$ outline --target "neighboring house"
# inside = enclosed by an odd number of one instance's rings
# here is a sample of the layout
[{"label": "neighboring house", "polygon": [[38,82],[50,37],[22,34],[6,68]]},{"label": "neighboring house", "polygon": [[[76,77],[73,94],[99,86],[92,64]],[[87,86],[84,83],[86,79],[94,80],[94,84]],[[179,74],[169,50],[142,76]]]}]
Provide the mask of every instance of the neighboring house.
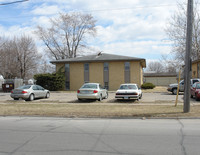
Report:
[{"label": "neighboring house", "polygon": [[109,90],[117,90],[122,83],[135,83],[139,85],[140,87],[143,82],[143,68],[147,67],[146,66],[146,62],[145,59],[140,58],[123,56],[103,53],[99,53],[99,54],[67,59],[52,61],[50,62],[56,65],[56,71],[60,70],[61,69],[64,73],[65,71],[65,89],[68,90],[76,90],[80,88],[84,83],[90,82],[97,83],[101,83],[101,85],[105,87]]},{"label": "neighboring house", "polygon": [[149,82],[147,83],[152,83],[156,86],[168,86],[168,85],[173,83],[177,83],[177,73],[144,73],[144,81],[145,83]]},{"label": "neighboring house", "polygon": [[0,92],[2,89],[2,84],[4,83],[4,79],[2,75],[0,75]]},{"label": "neighboring house", "polygon": [[200,78],[200,59],[193,61],[192,64],[192,78]]}]

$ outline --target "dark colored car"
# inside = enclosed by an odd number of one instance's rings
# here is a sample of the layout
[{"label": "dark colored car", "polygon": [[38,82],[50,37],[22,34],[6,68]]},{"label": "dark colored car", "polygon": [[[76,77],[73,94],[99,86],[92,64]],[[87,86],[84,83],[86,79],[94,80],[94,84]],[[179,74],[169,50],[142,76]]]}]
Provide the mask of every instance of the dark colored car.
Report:
[{"label": "dark colored car", "polygon": [[193,84],[191,88],[191,98],[195,97],[196,100],[200,100],[200,82],[197,82]]}]

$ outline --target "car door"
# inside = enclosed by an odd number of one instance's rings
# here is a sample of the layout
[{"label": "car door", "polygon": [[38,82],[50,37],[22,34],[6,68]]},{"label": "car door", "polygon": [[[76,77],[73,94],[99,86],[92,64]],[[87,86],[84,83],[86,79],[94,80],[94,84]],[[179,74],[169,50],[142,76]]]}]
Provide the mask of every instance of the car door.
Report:
[{"label": "car door", "polygon": [[33,88],[33,93],[35,98],[39,98],[40,94],[37,86],[35,85],[33,85],[32,90]]},{"label": "car door", "polygon": [[197,83],[194,83],[191,88],[191,95],[194,96],[195,96],[196,84]]},{"label": "car door", "polygon": [[39,94],[39,97],[42,98],[46,96],[46,92],[43,90],[46,90],[42,87],[38,85],[37,86]]}]

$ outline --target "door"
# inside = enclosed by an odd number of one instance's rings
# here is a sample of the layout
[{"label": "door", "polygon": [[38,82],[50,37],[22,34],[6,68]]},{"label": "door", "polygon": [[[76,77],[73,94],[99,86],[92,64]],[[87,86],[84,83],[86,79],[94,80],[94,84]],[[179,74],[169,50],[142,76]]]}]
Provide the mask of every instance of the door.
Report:
[{"label": "door", "polygon": [[191,90],[191,95],[194,96],[195,96],[196,84],[196,83],[192,85]]}]

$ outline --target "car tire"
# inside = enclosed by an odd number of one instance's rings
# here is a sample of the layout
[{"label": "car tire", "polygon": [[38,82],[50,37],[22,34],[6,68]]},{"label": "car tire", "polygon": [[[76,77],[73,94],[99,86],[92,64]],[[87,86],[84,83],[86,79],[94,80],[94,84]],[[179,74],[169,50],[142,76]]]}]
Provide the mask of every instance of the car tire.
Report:
[{"label": "car tire", "polygon": [[98,100],[98,101],[102,101],[102,94],[100,94],[100,96]]},{"label": "car tire", "polygon": [[19,98],[14,98],[14,100],[19,100]]},{"label": "car tire", "polygon": [[45,98],[49,98],[50,97],[50,93],[48,91]]},{"label": "car tire", "polygon": [[195,93],[195,100],[198,101],[199,101],[199,99]]},{"label": "car tire", "polygon": [[82,101],[82,99],[78,98],[79,101]]},{"label": "car tire", "polygon": [[34,94],[30,94],[29,98],[25,101],[33,101],[35,97],[34,98]]},{"label": "car tire", "polygon": [[140,99],[142,99],[142,92],[139,98]]},{"label": "car tire", "polygon": [[172,91],[173,96],[174,95],[177,95],[177,88],[174,88]]},{"label": "car tire", "polygon": [[107,99],[108,97],[108,93],[107,91],[105,98],[103,99]]},{"label": "car tire", "polygon": [[193,98],[193,95],[191,95],[191,98]]}]

